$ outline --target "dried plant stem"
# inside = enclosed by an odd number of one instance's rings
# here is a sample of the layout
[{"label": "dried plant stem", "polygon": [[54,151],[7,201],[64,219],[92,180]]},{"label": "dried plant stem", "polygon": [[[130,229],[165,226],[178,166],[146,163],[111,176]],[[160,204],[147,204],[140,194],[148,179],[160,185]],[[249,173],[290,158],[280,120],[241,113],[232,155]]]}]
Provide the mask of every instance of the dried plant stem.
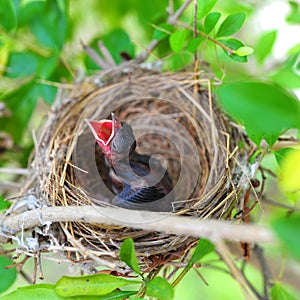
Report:
[{"label": "dried plant stem", "polygon": [[85,44],[81,41],[81,44],[84,50],[89,57],[101,68],[105,69],[110,67],[110,65],[103,59],[102,59],[94,49]]},{"label": "dried plant stem", "polygon": [[221,240],[217,240],[216,245],[218,251],[222,259],[227,266],[229,268],[230,272],[234,278],[240,285],[243,291],[245,298],[250,300],[254,298],[250,291],[251,290],[248,284],[240,270],[239,270],[231,257],[229,250],[225,244],[223,240],[219,239]]},{"label": "dried plant stem", "polygon": [[46,222],[64,222],[68,221],[127,226],[133,228],[149,231],[155,231],[164,232],[171,234],[183,235],[206,238],[212,241],[223,240],[239,241],[263,243],[274,243],[276,240],[272,232],[266,227],[255,225],[243,225],[233,224],[225,221],[192,219],[188,217],[184,217],[167,215],[145,211],[135,211],[127,210],[124,214],[124,209],[107,207],[83,206],[70,206],[66,207],[48,207],[25,212],[21,214],[0,219],[1,224],[0,233],[0,242],[7,242],[9,234],[14,234],[25,229],[33,228]]}]

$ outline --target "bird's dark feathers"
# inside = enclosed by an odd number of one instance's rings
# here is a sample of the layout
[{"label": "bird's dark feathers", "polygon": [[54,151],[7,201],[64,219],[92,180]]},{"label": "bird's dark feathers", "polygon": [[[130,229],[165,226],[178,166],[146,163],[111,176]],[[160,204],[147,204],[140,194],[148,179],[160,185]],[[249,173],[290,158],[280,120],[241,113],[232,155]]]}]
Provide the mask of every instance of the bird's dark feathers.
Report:
[{"label": "bird's dark feathers", "polygon": [[123,127],[118,129],[115,136],[112,141],[111,145],[113,153],[118,154],[124,153],[125,154],[129,155],[132,151],[134,151],[136,146],[136,142],[132,129],[130,125],[126,123],[123,123]]},{"label": "bird's dark feathers", "polygon": [[[110,169],[110,175],[114,189],[118,193],[112,200],[112,204],[125,208],[134,209],[156,211],[172,211],[172,203],[174,200],[174,194],[172,188],[172,182],[167,171],[163,169],[161,163],[153,158],[151,168],[150,170],[150,156],[138,154],[135,150],[136,146],[136,140],[130,125],[122,122],[122,127],[118,129],[111,143],[112,159],[107,161]],[[163,178],[158,183],[156,178],[162,174],[164,174]]]},{"label": "bird's dark feathers", "polygon": [[121,201],[127,201],[133,203],[147,203],[158,200],[162,199],[165,195],[164,191],[163,190],[156,186],[149,187],[145,188],[136,189],[132,189],[132,187],[128,185],[126,185],[122,192],[117,196],[119,198],[123,200]]}]

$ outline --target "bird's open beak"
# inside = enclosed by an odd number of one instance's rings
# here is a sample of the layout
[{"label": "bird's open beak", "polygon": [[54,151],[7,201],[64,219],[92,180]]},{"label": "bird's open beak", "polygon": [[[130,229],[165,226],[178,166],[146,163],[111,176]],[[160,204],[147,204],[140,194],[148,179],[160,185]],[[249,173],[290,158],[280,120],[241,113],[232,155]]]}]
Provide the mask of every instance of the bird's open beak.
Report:
[{"label": "bird's open beak", "polygon": [[96,140],[99,144],[104,144],[102,145],[107,146],[111,141],[114,136],[115,133],[114,126],[113,122],[110,120],[105,120],[107,119],[99,121],[90,120],[86,120],[86,121],[90,128]]},{"label": "bird's open beak", "polygon": [[99,145],[108,146],[115,135],[117,130],[117,129],[122,127],[122,125],[118,118],[116,117],[114,113],[112,113],[112,120],[105,119],[98,121],[85,119],[94,136]]}]

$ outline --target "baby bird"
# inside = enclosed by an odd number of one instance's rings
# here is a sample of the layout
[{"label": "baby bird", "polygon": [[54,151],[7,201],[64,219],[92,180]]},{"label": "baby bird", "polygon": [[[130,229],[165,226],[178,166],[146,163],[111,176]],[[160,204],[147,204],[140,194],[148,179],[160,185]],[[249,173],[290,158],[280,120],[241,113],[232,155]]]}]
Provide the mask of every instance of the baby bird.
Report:
[{"label": "baby bird", "polygon": [[159,160],[147,155],[141,155],[136,152],[136,140],[130,125],[121,121],[112,113],[112,120],[105,119],[100,121],[86,120],[97,142],[101,148],[110,171],[110,178],[112,182],[113,189],[117,194],[112,200],[112,204],[120,207],[129,209],[168,212],[173,211],[172,203],[174,200],[173,185],[168,173],[162,166]]}]

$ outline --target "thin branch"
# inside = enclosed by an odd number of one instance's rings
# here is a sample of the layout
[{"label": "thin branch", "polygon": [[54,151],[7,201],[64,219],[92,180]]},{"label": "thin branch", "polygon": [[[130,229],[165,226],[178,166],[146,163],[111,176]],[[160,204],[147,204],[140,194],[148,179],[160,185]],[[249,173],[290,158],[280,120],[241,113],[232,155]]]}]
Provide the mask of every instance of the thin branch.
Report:
[{"label": "thin branch", "polygon": [[95,50],[87,45],[82,41],[80,41],[83,48],[87,55],[101,68],[105,69],[110,67],[98,54]]},{"label": "thin branch", "polygon": [[23,230],[39,226],[48,222],[68,222],[66,221],[127,226],[133,228],[149,231],[154,231],[165,232],[169,234],[175,234],[206,238],[212,241],[221,240],[242,241],[253,243],[253,242],[262,243],[275,243],[276,239],[271,230],[263,226],[253,225],[234,224],[225,221],[192,219],[188,217],[170,215],[156,212],[128,210],[111,207],[85,206],[70,206],[66,207],[63,206],[59,207],[47,207],[40,209],[31,210],[18,215],[13,215],[6,217],[0,215],[0,242],[4,243],[8,241],[11,235],[15,234]]},{"label": "thin branch", "polygon": [[[195,83],[194,87],[194,91],[196,94],[199,90],[199,67],[198,54],[197,49],[195,49],[194,54],[194,74],[195,74],[194,78],[197,83]],[[194,11],[193,30],[193,37],[196,38],[197,38],[197,22],[198,4],[198,0],[194,0]]]},{"label": "thin branch", "polygon": [[240,270],[239,270],[231,257],[229,250],[225,244],[223,240],[218,240],[216,244],[216,247],[222,259],[229,269],[233,277],[240,285],[244,293],[245,299],[249,300],[253,299],[253,295],[250,293],[254,291],[252,291],[244,277]]},{"label": "thin branch", "polygon": [[29,170],[24,168],[0,168],[0,173],[16,174],[21,175],[27,175],[29,174]]},{"label": "thin branch", "polygon": [[168,19],[167,23],[173,24],[174,23],[175,23],[192,1],[193,0],[186,0],[185,3],[183,3],[181,7],[173,14],[175,15],[171,15]]},{"label": "thin branch", "polygon": [[103,41],[98,41],[97,45],[99,50],[103,55],[106,63],[110,65],[111,66],[116,66],[116,64],[112,56],[109,51],[104,44]]},{"label": "thin branch", "polygon": [[42,84],[44,85],[56,87],[64,89],[72,89],[74,88],[74,84],[71,84],[56,82],[43,79],[38,79],[37,82]]},{"label": "thin branch", "polygon": [[263,276],[264,288],[264,296],[266,300],[268,298],[269,290],[272,285],[273,277],[267,263],[264,255],[263,250],[258,244],[255,244],[253,249],[258,261],[262,271]]},{"label": "thin branch", "polygon": [[0,182],[0,188],[2,188],[8,190],[13,190],[20,189],[22,185],[18,183],[13,182],[9,182],[5,181],[7,182]]},{"label": "thin branch", "polygon": [[174,13],[174,0],[169,0],[169,2],[168,11],[169,15],[173,15]]},{"label": "thin branch", "polygon": [[263,202],[269,205],[275,206],[286,209],[290,211],[299,211],[300,209],[300,208],[296,206],[292,206],[284,203],[281,203],[277,201],[271,199],[265,196],[263,196],[262,199]]}]

